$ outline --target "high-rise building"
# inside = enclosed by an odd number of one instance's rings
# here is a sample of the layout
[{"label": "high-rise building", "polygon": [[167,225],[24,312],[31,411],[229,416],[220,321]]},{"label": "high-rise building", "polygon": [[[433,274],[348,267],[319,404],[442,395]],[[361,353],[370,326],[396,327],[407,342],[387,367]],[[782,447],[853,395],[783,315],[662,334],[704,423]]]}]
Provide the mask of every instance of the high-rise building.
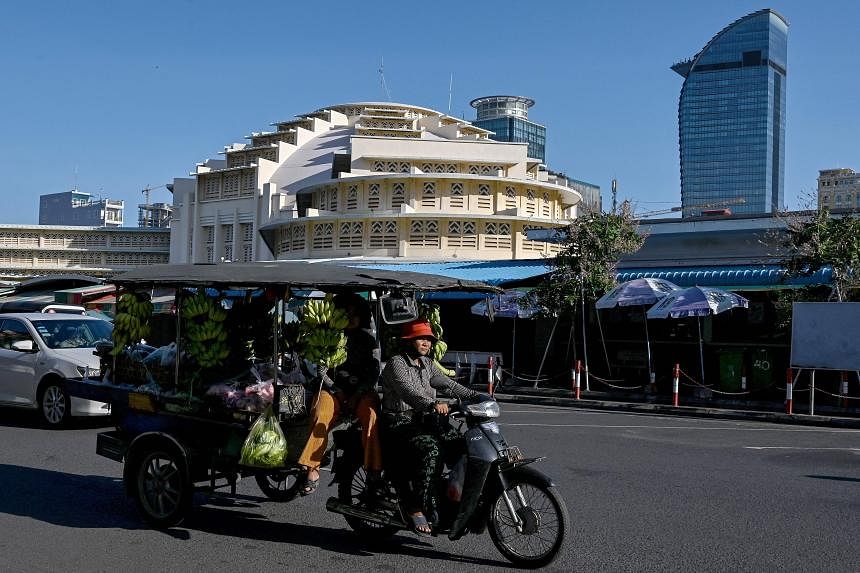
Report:
[{"label": "high-rise building", "polygon": [[546,161],[545,154],[546,127],[528,120],[528,109],[534,105],[534,100],[519,96],[508,96],[502,95],[481,97],[471,101],[470,105],[477,110],[477,118],[471,123],[476,126],[493,132],[489,137],[495,141],[506,142],[528,143],[528,157]]},{"label": "high-rise building", "polygon": [[860,209],[860,173],[856,173],[853,169],[841,168],[839,169],[819,170],[818,185],[818,206],[830,209]]},{"label": "high-rise building", "polygon": [[787,38],[788,24],[784,17],[771,9],[763,9],[738,19],[717,34],[692,58],[675,64],[671,68],[685,78],[679,100],[679,136],[682,212],[685,217],[699,215],[702,209],[720,206],[721,201],[743,198],[746,203],[731,207],[735,214],[773,213],[783,208]]},{"label": "high-rise building", "polygon": [[121,227],[123,223],[124,202],[120,200],[102,199],[94,199],[92,195],[75,189],[70,191],[50,194],[40,196],[39,219],[39,225],[83,226],[102,227]]}]

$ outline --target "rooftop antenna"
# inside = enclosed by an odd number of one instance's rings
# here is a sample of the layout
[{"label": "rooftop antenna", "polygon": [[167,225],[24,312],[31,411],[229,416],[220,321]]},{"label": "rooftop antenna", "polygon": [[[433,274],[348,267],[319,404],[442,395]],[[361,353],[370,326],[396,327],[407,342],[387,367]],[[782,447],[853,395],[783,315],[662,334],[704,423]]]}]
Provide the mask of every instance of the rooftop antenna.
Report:
[{"label": "rooftop antenna", "polygon": [[381,61],[380,67],[378,68],[378,72],[380,76],[380,79],[382,87],[387,99],[387,101],[391,102],[391,97],[390,92],[387,86],[384,74],[384,56]]},{"label": "rooftop antenna", "polygon": [[613,178],[611,182],[612,202],[612,212],[613,214],[617,213],[617,180]]},{"label": "rooftop antenna", "polygon": [[450,75],[449,88],[449,92],[447,114],[450,115],[452,102],[453,86],[453,73],[452,71]]},{"label": "rooftop antenna", "polygon": [[74,166],[73,175],[73,191],[78,191],[78,184],[77,186],[78,178],[78,166],[76,165]]}]

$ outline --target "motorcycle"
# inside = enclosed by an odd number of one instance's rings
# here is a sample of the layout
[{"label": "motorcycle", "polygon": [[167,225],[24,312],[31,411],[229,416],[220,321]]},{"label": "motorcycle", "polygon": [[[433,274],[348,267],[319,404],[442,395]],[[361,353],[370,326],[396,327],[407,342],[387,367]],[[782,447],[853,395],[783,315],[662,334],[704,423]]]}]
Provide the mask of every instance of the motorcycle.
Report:
[{"label": "motorcycle", "polygon": [[[446,533],[449,539],[456,540],[468,533],[481,534],[487,530],[492,541],[503,556],[518,566],[533,568],[545,566],[554,560],[562,547],[569,525],[568,509],[551,479],[530,465],[545,458],[525,458],[518,447],[507,444],[496,421],[500,414],[499,404],[487,395],[475,401],[451,404],[449,423],[456,424],[464,439],[466,451],[461,460],[437,478],[438,515],[433,534]],[[362,463],[362,452],[359,434],[354,428],[333,432],[333,472],[338,495],[327,500],[326,510],[343,515],[349,526],[358,533],[373,538],[383,538],[401,530],[413,530],[401,502],[396,468],[384,467],[381,481],[369,484]]]}]

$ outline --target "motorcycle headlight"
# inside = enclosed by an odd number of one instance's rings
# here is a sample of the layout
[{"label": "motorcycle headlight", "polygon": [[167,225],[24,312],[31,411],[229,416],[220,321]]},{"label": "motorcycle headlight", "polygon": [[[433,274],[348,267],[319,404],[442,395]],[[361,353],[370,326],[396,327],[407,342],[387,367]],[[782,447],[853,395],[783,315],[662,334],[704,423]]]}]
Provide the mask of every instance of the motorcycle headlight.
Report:
[{"label": "motorcycle headlight", "polygon": [[480,403],[467,405],[465,409],[468,414],[478,417],[487,418],[495,418],[500,416],[500,409],[498,403],[492,400],[488,400]]}]

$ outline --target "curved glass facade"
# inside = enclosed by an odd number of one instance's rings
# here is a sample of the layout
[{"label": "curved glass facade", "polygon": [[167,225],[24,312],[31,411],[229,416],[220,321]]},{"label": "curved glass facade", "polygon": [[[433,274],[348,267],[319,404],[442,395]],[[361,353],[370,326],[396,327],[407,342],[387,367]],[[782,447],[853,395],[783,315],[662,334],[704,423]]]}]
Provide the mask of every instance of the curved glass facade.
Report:
[{"label": "curved glass facade", "polygon": [[727,205],[737,214],[774,212],[782,209],[784,185],[785,91],[788,23],[773,10],[763,10],[741,18],[720,32],[692,59],[676,64],[671,68],[685,78],[679,101],[679,138],[683,216],[699,215],[703,209],[743,197],[745,203]]}]

